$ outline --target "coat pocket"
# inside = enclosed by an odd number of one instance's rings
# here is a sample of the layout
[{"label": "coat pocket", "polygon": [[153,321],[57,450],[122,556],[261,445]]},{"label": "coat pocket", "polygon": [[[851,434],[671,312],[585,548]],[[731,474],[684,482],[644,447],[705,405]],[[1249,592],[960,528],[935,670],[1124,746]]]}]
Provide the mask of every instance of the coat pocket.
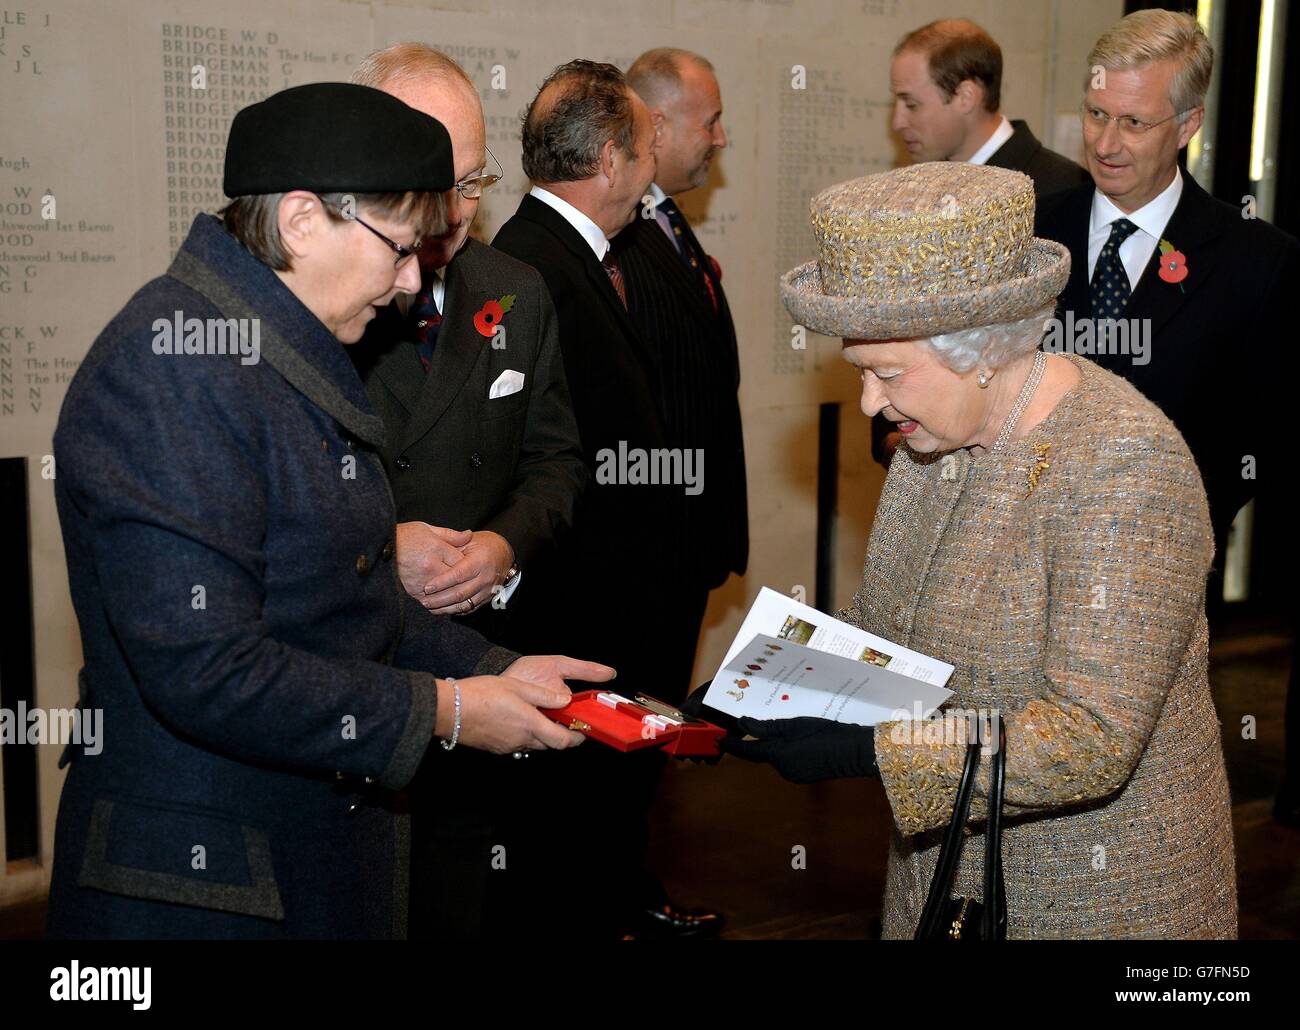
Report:
[{"label": "coat pocket", "polygon": [[269,839],[261,830],[209,810],[137,799],[97,798],[93,805],[84,858],[77,884],[112,893],[282,921],[285,915],[272,863]]}]

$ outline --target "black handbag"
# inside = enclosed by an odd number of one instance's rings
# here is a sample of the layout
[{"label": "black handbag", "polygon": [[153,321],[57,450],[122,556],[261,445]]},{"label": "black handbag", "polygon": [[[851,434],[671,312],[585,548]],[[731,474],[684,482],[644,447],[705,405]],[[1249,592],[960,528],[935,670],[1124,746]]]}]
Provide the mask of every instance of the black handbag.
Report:
[{"label": "black handbag", "polygon": [[997,747],[991,767],[985,841],[983,903],[968,897],[953,897],[950,893],[968,818],[971,796],[979,762],[981,743],[969,744],[952,817],[945,833],[936,869],[914,939],[973,940],[1005,940],[1007,911],[1001,852],[1002,813],[1005,776],[1005,730],[999,718]]}]

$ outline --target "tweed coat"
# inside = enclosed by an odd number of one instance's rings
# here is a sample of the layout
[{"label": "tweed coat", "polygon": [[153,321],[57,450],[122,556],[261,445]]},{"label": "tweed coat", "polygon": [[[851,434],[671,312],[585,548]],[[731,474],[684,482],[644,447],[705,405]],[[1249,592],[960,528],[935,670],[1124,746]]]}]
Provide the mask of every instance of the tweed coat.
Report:
[{"label": "tweed coat", "polygon": [[[1027,436],[996,454],[917,455],[902,446],[891,465],[868,545],[862,586],[840,618],[955,665],[947,709],[999,709],[1008,739],[1003,851],[1010,938],[1233,938],[1238,925],[1230,801],[1217,716],[1208,687],[1205,583],[1214,550],[1204,490],[1187,446],[1170,421],[1131,385],[1083,357],[1069,356],[1083,377]],[[894,818],[883,910],[883,936],[910,937],[917,927],[965,757],[964,737],[912,734],[907,722],[890,722],[875,728],[879,770]],[[982,763],[953,893],[980,898],[989,758]],[[1035,489],[1027,487],[1033,467],[1040,466]]]},{"label": "tweed coat", "polygon": [[[436,714],[435,675],[456,677],[499,672],[517,657],[450,619],[432,616],[402,591],[394,566],[394,504],[377,451],[385,433],[342,346],[282,282],[209,215],[199,215],[169,271],[140,289],[96,340],[68,390],[55,436],[56,495],[85,660],[80,679],[82,706],[103,709],[103,751],[72,748],[57,821],[47,934],[62,938],[385,938],[404,934],[406,824],[392,802],[430,748]],[[158,354],[153,348],[155,318],[170,321],[176,311],[188,318],[259,318],[260,361],[210,354]]]}]

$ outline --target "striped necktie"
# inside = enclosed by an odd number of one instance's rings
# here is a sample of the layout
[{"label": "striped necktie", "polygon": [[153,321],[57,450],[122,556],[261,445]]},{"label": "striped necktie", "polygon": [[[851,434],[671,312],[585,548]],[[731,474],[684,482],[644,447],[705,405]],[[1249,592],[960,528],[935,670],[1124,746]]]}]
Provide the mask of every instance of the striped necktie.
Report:
[{"label": "striped necktie", "polygon": [[607,274],[625,310],[628,306],[626,287],[622,271],[613,255],[612,247],[607,250],[601,263]]},{"label": "striped necktie", "polygon": [[688,223],[670,196],[666,198],[658,205],[657,210],[665,215],[673,233],[679,254],[694,273],[701,278],[716,313],[718,309],[718,302],[712,279],[704,266],[705,256],[702,250],[694,240],[694,236],[689,231]]}]

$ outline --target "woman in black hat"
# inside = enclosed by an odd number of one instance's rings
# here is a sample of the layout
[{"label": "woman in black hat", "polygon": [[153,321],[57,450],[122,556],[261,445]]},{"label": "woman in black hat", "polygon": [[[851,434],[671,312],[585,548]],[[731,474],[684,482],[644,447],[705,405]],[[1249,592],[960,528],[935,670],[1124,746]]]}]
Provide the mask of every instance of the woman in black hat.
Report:
[{"label": "woman in black hat", "polygon": [[84,651],[80,704],[103,711],[102,750],[75,749],[60,804],[47,931],[55,937],[401,937],[405,914],[404,831],[391,803],[424,758],[461,745],[496,751],[572,746],[583,739],[538,712],[568,700],[563,678],[608,680],[612,669],[561,657],[519,657],[409,600],[394,571],[394,506],[376,450],[384,432],[343,349],[398,291],[419,288],[414,250],[441,220],[442,193],[453,186],[451,145],[441,124],[379,91],[352,85],[320,84],[287,90],[239,112],[227,146],[225,190],[235,200],[217,217],[199,214],[169,271],[140,290],[95,341],[69,389],[55,436],[57,502]]}]

